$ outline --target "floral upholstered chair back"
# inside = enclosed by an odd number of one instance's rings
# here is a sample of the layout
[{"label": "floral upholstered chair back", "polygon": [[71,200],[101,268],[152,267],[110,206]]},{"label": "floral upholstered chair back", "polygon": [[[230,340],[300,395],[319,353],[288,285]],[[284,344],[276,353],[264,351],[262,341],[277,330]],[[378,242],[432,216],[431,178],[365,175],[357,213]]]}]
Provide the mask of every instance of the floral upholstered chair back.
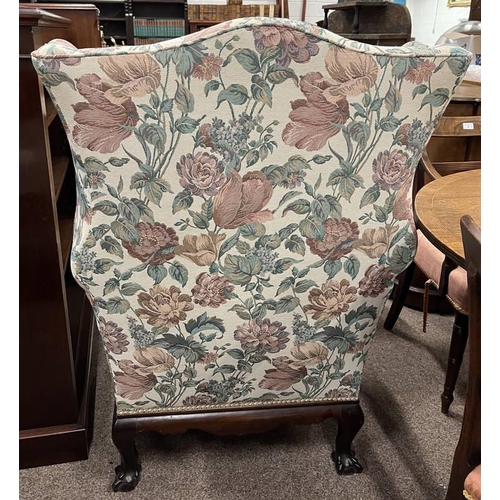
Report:
[{"label": "floral upholstered chair back", "polygon": [[344,39],[319,27],[283,19],[252,18],[230,21],[201,32],[156,45],[78,50],[63,40],[54,40],[33,54],[34,65],[57,106],[73,151],[78,197],[71,262],[72,271],[92,303],[114,380],[118,415],[286,405],[357,400],[366,352],[396,275],[408,267],[415,253],[415,231],[411,205],[413,173],[425,145],[469,64],[469,53],[457,48],[429,48],[417,43],[401,47],[375,47]]}]

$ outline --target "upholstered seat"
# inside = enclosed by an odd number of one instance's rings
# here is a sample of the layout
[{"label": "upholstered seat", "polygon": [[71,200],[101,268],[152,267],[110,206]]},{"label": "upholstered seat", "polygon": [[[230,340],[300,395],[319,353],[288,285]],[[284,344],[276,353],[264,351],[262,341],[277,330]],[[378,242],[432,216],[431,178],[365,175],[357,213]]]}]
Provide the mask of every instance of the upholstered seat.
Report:
[{"label": "upholstered seat", "polygon": [[147,430],[174,433],[196,428],[222,434],[265,431],[285,422],[310,423],[336,416],[338,429],[334,458],[339,474],[362,471],[350,445],[364,422],[358,393],[368,348],[395,277],[413,261],[416,243],[410,196],[414,173],[424,146],[471,61],[469,52],[453,47],[429,48],[417,43],[390,48],[353,42],[313,25],[283,19],[253,18],[229,21],[182,38],[149,46],[79,49],[57,39],[33,53],[33,64],[61,114],[73,153],[78,198],[71,263],[72,271],[92,302],[115,385],[116,411],[112,437],[122,456],[113,489],[123,491],[136,487],[140,468],[134,442],[136,432]]},{"label": "upholstered seat", "polygon": [[[420,230],[417,230],[417,236],[418,244],[414,262],[433,283],[435,287],[439,287],[443,265],[445,258],[444,254],[431,243]],[[461,267],[457,267],[450,272],[448,276],[447,289],[446,295],[449,300],[459,309],[466,313],[468,309],[467,280],[467,275],[465,269]]]}]

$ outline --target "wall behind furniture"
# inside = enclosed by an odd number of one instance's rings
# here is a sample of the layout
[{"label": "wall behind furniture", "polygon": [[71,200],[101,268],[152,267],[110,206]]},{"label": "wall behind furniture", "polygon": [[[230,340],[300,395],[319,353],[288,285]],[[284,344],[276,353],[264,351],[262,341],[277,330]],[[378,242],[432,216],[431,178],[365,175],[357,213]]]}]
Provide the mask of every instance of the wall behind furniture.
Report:
[{"label": "wall behind furniture", "polygon": [[[310,22],[315,24],[318,21],[324,19],[324,12],[321,6],[336,3],[338,2],[335,0],[307,0],[307,5],[306,12],[305,21]],[[289,10],[289,15],[290,19],[301,20],[302,8],[302,0],[288,0]]]},{"label": "wall behind furniture", "polygon": [[433,45],[444,32],[463,21],[468,20],[469,16],[470,7],[448,7],[447,0],[407,0],[407,6],[410,12],[412,20],[412,35],[417,41],[428,44]]}]

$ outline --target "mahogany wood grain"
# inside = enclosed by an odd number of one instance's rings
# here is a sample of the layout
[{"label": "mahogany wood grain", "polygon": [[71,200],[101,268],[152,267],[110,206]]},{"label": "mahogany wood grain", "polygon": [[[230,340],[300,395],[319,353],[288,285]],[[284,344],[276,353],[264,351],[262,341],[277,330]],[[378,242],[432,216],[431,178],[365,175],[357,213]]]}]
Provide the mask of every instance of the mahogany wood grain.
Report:
[{"label": "mahogany wood grain", "polygon": [[[160,415],[142,416],[135,420],[138,432],[153,430],[165,434],[177,434],[196,429],[208,432],[217,435],[239,435],[266,432],[286,423],[305,424],[318,423],[328,418],[338,417],[341,411],[342,404],[319,404],[312,406],[298,406],[283,408],[268,408],[248,410],[235,410],[231,411],[223,410],[209,412],[191,413],[182,413],[170,415]],[[129,419],[132,417],[119,417],[118,420]]]},{"label": "mahogany wood grain", "polygon": [[74,368],[68,336],[66,311],[67,307],[63,278],[60,268],[58,240],[53,236],[57,233],[57,221],[51,196],[52,187],[50,175],[52,164],[46,146],[47,135],[45,102],[42,88],[28,55],[38,41],[63,36],[67,33],[64,28],[70,23],[57,16],[47,15],[38,9],[29,9],[20,16],[20,38],[23,49],[19,62],[19,101],[20,195],[19,208],[21,237],[20,242],[20,365],[20,429],[42,428],[51,425],[68,424],[77,420],[78,406],[75,395]]},{"label": "mahogany wood grain", "polygon": [[[84,40],[97,40],[97,9],[92,5],[80,10],[74,6],[73,20],[59,15],[63,11],[57,8],[52,12],[41,9],[42,4],[21,4],[19,10],[19,192],[20,261],[19,392],[19,464],[21,468],[31,467],[87,458],[92,432],[95,368],[92,364],[93,332],[94,319],[90,305],[83,291],[66,271],[65,266],[70,252],[75,201],[73,166],[70,162],[66,136],[56,109],[42,86],[31,61],[31,52],[54,38],[64,38],[78,46]],[[88,23],[83,20],[93,17],[93,22]],[[82,17],[78,23],[78,11]]]},{"label": "mahogany wood grain", "polygon": [[465,259],[460,224],[460,219],[463,215],[470,214],[480,227],[481,215],[481,170],[471,170],[442,177],[424,186],[417,194],[414,201],[415,214],[418,226],[430,241],[447,256],[453,260],[459,265],[465,267]]}]

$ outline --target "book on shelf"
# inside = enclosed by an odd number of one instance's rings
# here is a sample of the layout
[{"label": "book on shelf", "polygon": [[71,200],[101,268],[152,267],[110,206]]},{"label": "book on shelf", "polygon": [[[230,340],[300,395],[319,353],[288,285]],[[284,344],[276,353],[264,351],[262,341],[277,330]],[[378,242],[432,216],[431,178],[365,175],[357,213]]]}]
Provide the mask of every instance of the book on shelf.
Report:
[{"label": "book on shelf", "polygon": [[151,38],[166,37],[168,38],[184,36],[186,34],[185,29],[185,23],[184,19],[176,18],[171,19],[165,18],[137,18],[135,17],[133,21],[134,27],[134,37],[142,37]]},{"label": "book on shelf", "polygon": [[279,15],[279,4],[272,3],[258,4],[252,2],[252,5],[226,4],[222,5],[218,4],[188,4],[188,17],[190,21],[202,21],[221,22],[230,19],[234,19],[244,17],[250,17],[263,16],[274,17]]}]

